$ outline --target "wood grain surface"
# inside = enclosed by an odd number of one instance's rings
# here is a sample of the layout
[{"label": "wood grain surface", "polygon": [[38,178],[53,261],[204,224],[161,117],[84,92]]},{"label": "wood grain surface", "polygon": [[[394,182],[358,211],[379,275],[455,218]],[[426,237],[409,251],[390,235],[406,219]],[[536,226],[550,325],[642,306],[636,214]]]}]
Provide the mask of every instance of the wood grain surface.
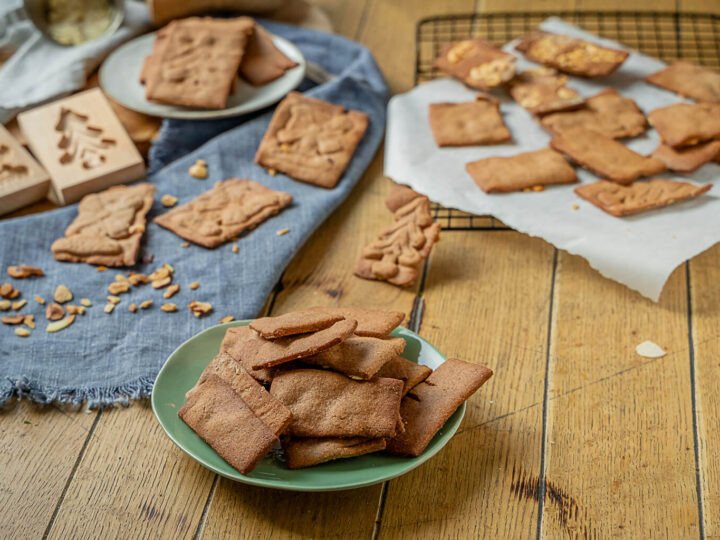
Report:
[{"label": "wood grain surface", "polygon": [[[340,493],[300,494],[254,488],[222,479],[185,456],[163,434],[146,402],[92,413],[13,402],[0,413],[0,527],[20,538],[391,538],[643,538],[647,537],[698,538],[720,537],[720,400],[716,391],[720,370],[720,245],[676,270],[657,305],[602,277],[579,258],[558,251],[542,241],[509,230],[445,231],[428,261],[423,280],[408,290],[351,276],[352,265],[360,250],[392,217],[383,204],[391,182],[382,176],[383,151],[379,152],[358,186],[291,262],[263,312],[277,314],[312,305],[350,305],[402,310],[408,314],[407,323],[447,354],[489,366],[496,374],[471,400],[460,431],[440,454],[413,472],[382,485]],[[394,93],[413,87],[415,24],[424,16],[473,11],[598,9],[720,11],[720,4],[711,0],[542,0],[530,3],[520,0],[366,0],[355,2],[318,0],[338,32],[370,47]],[[147,144],[157,124],[130,116],[126,120],[139,145]],[[642,359],[634,347],[649,338],[669,352],[663,359]],[[52,208],[44,203],[23,212]]]}]

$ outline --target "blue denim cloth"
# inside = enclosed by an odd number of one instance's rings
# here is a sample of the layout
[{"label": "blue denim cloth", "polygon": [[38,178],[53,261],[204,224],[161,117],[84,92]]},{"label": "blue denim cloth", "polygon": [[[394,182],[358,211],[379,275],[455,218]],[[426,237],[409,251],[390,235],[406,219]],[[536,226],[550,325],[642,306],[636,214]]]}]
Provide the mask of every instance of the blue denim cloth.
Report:
[{"label": "blue denim cloth", "polygon": [[[0,278],[13,284],[29,302],[21,312],[34,313],[38,325],[29,338],[15,337],[12,326],[0,325],[0,405],[16,394],[38,402],[79,403],[85,400],[91,408],[148,396],[159,368],[179,344],[229,314],[238,319],[255,317],[288,263],[313,232],[348,195],[368,165],[383,137],[388,89],[368,49],[338,36],[274,23],[263,23],[270,31],[294,41],[308,59],[336,77],[316,87],[305,80],[302,87],[308,95],[368,113],[370,120],[368,129],[338,185],[332,191],[295,181],[281,174],[271,177],[252,160],[272,115],[272,108],[247,117],[205,122],[165,121],[159,138],[151,150],[149,179],[157,188],[156,202],[150,213],[140,257],[154,256],[153,263],[139,262],[132,270],[147,273],[167,262],[175,268],[175,281],[183,289],[169,301],[178,304],[178,313],[161,312],[162,293],[148,285],[134,287],[110,315],[103,313],[109,284],[117,271],[97,272],[92,265],[55,262],[49,248],[78,214],[76,206],[0,222],[0,267],[4,273],[8,265],[27,264],[42,267],[47,277],[19,280]],[[293,195],[294,203],[239,239],[239,254],[232,253],[230,243],[211,250],[197,246],[181,247],[182,239],[150,221],[165,210],[158,201],[164,193],[175,195],[181,205],[210,188],[215,182],[232,177],[249,178]],[[44,309],[33,300],[35,294],[49,300],[58,284],[70,286],[77,303],[80,298],[90,298],[94,305],[69,328],[54,334],[47,333]],[[185,307],[193,299],[212,303],[215,312],[198,320]],[[188,168],[200,157],[208,162],[209,179],[199,181],[188,176]],[[153,298],[154,307],[134,314],[127,309],[129,304]],[[201,286],[194,292],[187,285],[196,280]],[[287,227],[291,232],[279,237],[275,232]]]}]

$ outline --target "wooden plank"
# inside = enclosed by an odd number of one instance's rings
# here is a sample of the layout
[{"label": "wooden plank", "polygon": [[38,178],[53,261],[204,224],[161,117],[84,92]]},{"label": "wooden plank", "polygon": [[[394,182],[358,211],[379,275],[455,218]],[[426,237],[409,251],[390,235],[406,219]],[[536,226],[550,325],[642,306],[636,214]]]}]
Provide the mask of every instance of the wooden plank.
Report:
[{"label": "wooden plank", "polygon": [[533,498],[541,461],[542,419],[547,333],[554,249],[544,242],[512,231],[446,233],[433,251],[423,294],[425,305],[420,333],[447,355],[485,364],[495,371],[495,375],[468,403],[468,411],[459,431],[442,452],[414,471],[389,483],[380,534],[380,538],[526,538],[535,536],[537,525],[537,503]]},{"label": "wooden plank", "polygon": [[[623,286],[603,278],[582,259],[562,252],[559,259],[554,292],[551,353],[549,364],[549,398],[547,406],[546,479],[542,533],[547,538],[571,535],[605,538],[616,535],[631,538],[648,538],[658,534],[676,538],[698,536],[698,504],[696,496],[688,341],[686,289],[684,266],[677,270],[668,281],[658,305]],[[646,340],[652,340],[669,352],[663,359],[645,359],[636,354],[635,346]]]},{"label": "wooden plank", "polygon": [[41,538],[52,516],[78,457],[86,441],[96,415],[79,413],[72,411],[65,412],[53,407],[41,407],[24,400],[10,402],[0,413],[0,500],[0,530],[12,531],[17,538]]},{"label": "wooden plank", "polygon": [[717,382],[720,378],[720,364],[719,360],[720,340],[718,325],[720,318],[720,290],[717,285],[720,278],[720,244],[691,260],[690,265],[691,319],[694,359],[694,374],[696,413],[699,447],[699,475],[704,514],[704,532],[708,538],[720,537],[720,442],[717,435],[720,431],[720,397],[717,392]]}]

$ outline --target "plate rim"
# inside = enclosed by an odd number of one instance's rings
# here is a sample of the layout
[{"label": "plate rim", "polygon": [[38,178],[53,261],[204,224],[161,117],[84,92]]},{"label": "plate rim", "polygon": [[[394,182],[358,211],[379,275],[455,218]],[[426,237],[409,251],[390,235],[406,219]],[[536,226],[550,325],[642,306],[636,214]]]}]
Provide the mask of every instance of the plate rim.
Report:
[{"label": "plate rim", "polygon": [[[155,37],[157,31],[139,35],[124,43],[110,53],[101,64],[98,76],[98,84],[109,97],[124,107],[139,113],[154,117],[183,120],[215,120],[235,117],[254,112],[270,106],[280,101],[290,92],[296,89],[305,78],[307,70],[307,60],[301,50],[292,41],[276,34],[270,34],[274,44],[280,43],[285,47],[289,47],[298,57],[293,59],[299,64],[291,70],[301,69],[297,82],[288,91],[278,98],[261,105],[247,108],[242,108],[243,103],[230,108],[216,109],[195,109],[167,104],[156,104],[171,108],[169,110],[161,113],[138,107],[128,101],[114,91],[112,86],[107,85],[107,65],[109,61],[118,55],[126,48],[142,40],[149,41],[151,36]],[[151,102],[145,99],[147,103]]]},{"label": "plate rim", "polygon": [[[218,327],[226,328],[249,325],[253,319],[242,319],[212,326],[201,331],[187,339],[174,350],[165,361],[157,374],[151,393],[151,408],[156,419],[165,433],[176,446],[186,455],[201,465],[221,476],[237,482],[265,488],[299,492],[323,492],[340,491],[365,487],[388,481],[403,475],[418,467],[439,453],[455,435],[463,421],[466,411],[466,405],[464,401],[443,426],[444,427],[450,422],[453,416],[457,415],[456,419],[445,433],[446,438],[444,443],[423,452],[419,457],[397,457],[406,460],[399,471],[378,479],[371,479],[345,483],[334,487],[320,486],[300,486],[288,485],[287,481],[280,481],[243,475],[238,472],[237,476],[229,475],[187,449],[177,440],[168,426],[164,423],[158,410],[160,406],[157,402],[156,392],[157,382],[161,377],[175,355],[190,342],[211,331],[217,331]],[[415,332],[400,325],[393,332],[406,332],[413,337],[420,340],[423,344],[430,347],[445,362],[448,358],[443,354],[431,343],[420,336]]]}]

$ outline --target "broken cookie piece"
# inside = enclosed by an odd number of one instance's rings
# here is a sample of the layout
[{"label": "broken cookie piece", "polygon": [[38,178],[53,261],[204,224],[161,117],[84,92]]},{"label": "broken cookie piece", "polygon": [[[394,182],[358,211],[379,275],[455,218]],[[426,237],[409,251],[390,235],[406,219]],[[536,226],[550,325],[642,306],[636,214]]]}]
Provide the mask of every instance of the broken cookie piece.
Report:
[{"label": "broken cookie piece", "polygon": [[515,58],[489,42],[482,39],[475,38],[445,44],[441,49],[434,65],[445,73],[453,76],[471,87],[486,90],[496,87],[510,80],[515,75]]},{"label": "broken cookie piece", "polygon": [[437,145],[441,147],[452,146],[464,146],[494,144],[511,140],[511,133],[506,126],[500,113],[498,100],[482,96],[478,96],[475,101],[460,103],[433,103],[429,105],[429,123]]},{"label": "broken cookie piece", "polygon": [[716,140],[693,146],[686,147],[674,148],[664,144],[659,144],[650,156],[663,162],[669,171],[684,173],[691,173],[706,163],[713,160],[716,156],[720,156],[720,140]]},{"label": "broken cookie piece", "polygon": [[309,310],[307,311],[294,312],[278,316],[270,317],[264,317],[255,320],[248,325],[265,339],[275,339],[288,336],[310,332],[315,332],[326,328],[345,318],[342,315],[325,313],[319,311]]},{"label": "broken cookie piece", "polygon": [[246,48],[240,66],[240,72],[243,78],[255,86],[263,85],[277,79],[283,75],[290,69],[296,67],[297,63],[289,58],[274,45],[272,36],[258,24],[255,23],[253,32],[248,39]]},{"label": "broken cookie piece", "polygon": [[524,71],[510,82],[509,91],[513,99],[532,114],[541,115],[553,112],[572,110],[583,105],[584,100],[577,91],[566,86],[567,76],[558,74],[555,70],[548,68],[537,68],[539,69]]},{"label": "broken cookie piece", "polygon": [[402,353],[405,347],[405,340],[401,338],[387,338],[361,337],[349,338],[336,346],[314,355],[303,358],[303,363],[328,369],[344,374],[353,380],[371,380],[385,364]]}]

